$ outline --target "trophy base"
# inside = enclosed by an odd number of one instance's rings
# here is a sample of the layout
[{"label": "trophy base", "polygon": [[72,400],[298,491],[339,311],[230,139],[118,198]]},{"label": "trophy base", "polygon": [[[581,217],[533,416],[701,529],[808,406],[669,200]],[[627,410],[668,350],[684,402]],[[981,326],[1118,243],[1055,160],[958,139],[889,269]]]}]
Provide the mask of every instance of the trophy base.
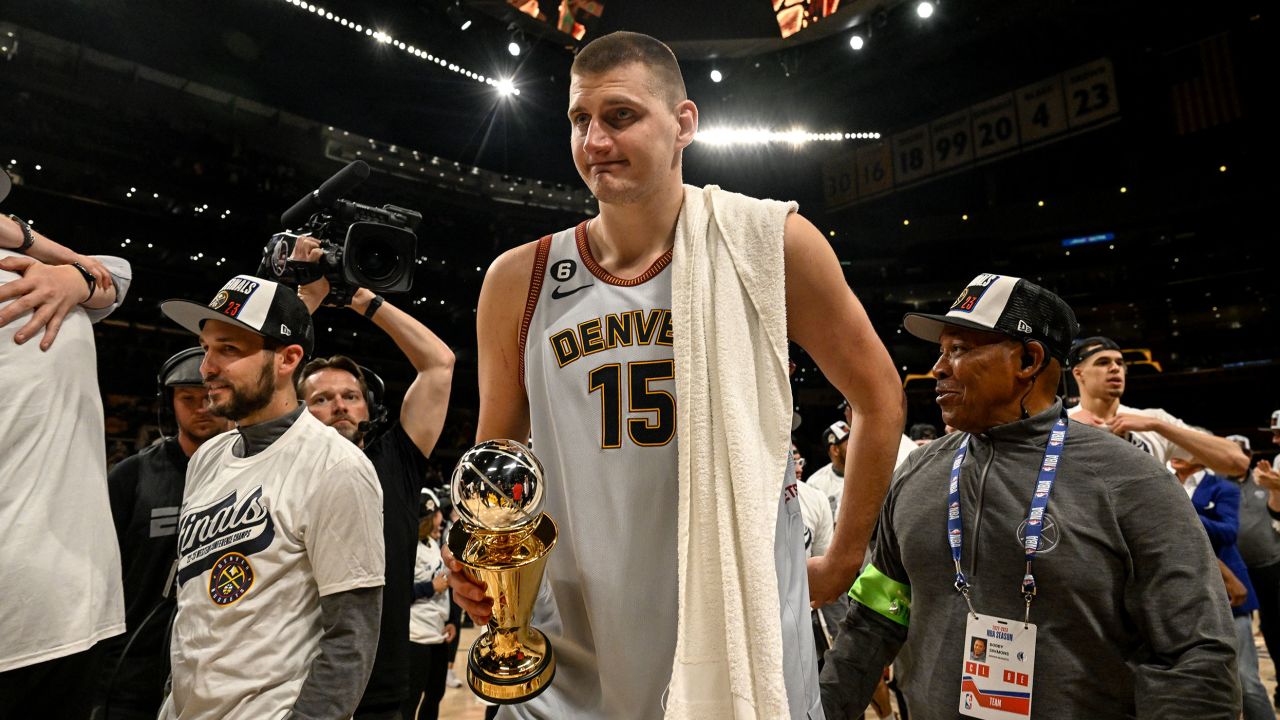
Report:
[{"label": "trophy base", "polygon": [[550,641],[539,630],[531,628],[529,633],[535,633],[545,646],[545,652],[540,663],[530,671],[516,675],[496,674],[483,669],[477,659],[476,650],[480,647],[480,643],[476,644],[468,655],[467,681],[473,693],[487,701],[500,704],[513,704],[527,701],[537,696],[549,686],[555,675],[556,666],[555,657]]}]

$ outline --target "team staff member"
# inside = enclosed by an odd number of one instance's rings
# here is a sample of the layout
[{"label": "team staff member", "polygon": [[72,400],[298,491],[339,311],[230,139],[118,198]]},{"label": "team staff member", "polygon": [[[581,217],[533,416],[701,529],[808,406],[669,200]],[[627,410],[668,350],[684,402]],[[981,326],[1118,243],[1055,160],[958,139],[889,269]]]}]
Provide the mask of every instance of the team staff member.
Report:
[{"label": "team staff member", "polygon": [[[367,318],[389,335],[417,372],[405,394],[397,422],[377,433],[378,418],[371,418],[369,383],[358,363],[342,356],[313,360],[305,366],[297,392],[315,417],[364,450],[376,471],[383,495],[384,542],[386,554],[385,583],[377,653],[370,679],[356,713],[357,720],[398,720],[399,710],[410,694],[409,661],[409,622],[415,554],[418,543],[418,500],[428,472],[427,460],[436,445],[445,418],[451,386],[454,356],[448,346],[419,321],[363,287],[355,292],[348,307]],[[320,306],[330,291],[327,279],[300,286],[298,294],[312,314]],[[295,244],[294,259],[317,262],[321,253],[317,240],[303,236]]]},{"label": "team staff member", "polygon": [[1124,406],[1120,401],[1125,391],[1126,366],[1118,345],[1110,338],[1098,336],[1079,340],[1073,344],[1070,355],[1070,368],[1080,390],[1080,404],[1067,411],[1073,419],[1105,428],[1152,455],[1163,465],[1174,456],[1175,447],[1181,446],[1190,454],[1204,461],[1208,467],[1225,476],[1238,476],[1248,471],[1249,459],[1233,442],[1190,427],[1180,419],[1160,409],[1141,409]]},{"label": "team staff member", "polygon": [[401,710],[402,720],[437,720],[440,701],[444,695],[452,642],[456,638],[461,617],[459,607],[451,601],[447,588],[447,579],[440,550],[443,525],[444,506],[433,491],[424,489],[422,493],[421,514],[412,591],[413,597],[409,635],[410,644],[410,691]]},{"label": "team staff member", "polygon": [[[482,287],[478,315],[480,406],[477,439],[533,437],[548,480],[547,511],[559,525],[560,540],[550,556],[534,623],[547,632],[557,654],[557,679],[533,701],[500,709],[498,717],[659,718],[670,705],[704,705],[709,714],[729,712],[735,698],[690,680],[687,659],[677,663],[679,459],[715,448],[677,447],[675,414],[705,398],[675,397],[678,382],[672,326],[689,318],[672,318],[677,223],[701,211],[686,207],[680,157],[697,130],[698,108],[688,100],[678,64],[670,49],[650,36],[622,32],[595,39],[578,54],[572,66],[568,117],[572,155],[580,175],[599,201],[601,213],[592,221],[506,252],[491,265]],[[801,523],[789,476],[779,499],[772,561],[782,606],[780,678],[750,678],[727,657],[704,658],[756,686],[776,679],[767,702],[789,708],[792,717],[819,712],[815,658],[805,602],[824,604],[845,591],[855,575],[891,468],[904,399],[891,361],[842,275],[836,257],[818,229],[795,213],[777,214],[776,254],[754,262],[777,261],[776,301],[786,307],[786,333],[812,356],[829,379],[854,402],[860,421],[848,458],[861,471],[825,556],[809,559],[807,589]],[[616,332],[587,358],[565,363],[553,355],[552,336],[608,323],[614,317]],[[479,623],[489,619],[490,603],[454,560],[447,560],[455,600]],[[792,416],[788,402],[784,416],[758,419],[785,443]],[[742,197],[740,207],[758,215],[777,207]],[[787,341],[785,337],[743,338],[748,347]],[[635,623],[635,600],[644,596],[645,622]],[[682,642],[702,640],[700,629],[686,629]],[[780,475],[787,473],[783,444],[776,459]],[[699,508],[708,524],[717,519],[710,508]],[[740,703],[762,703],[762,697],[739,698]],[[718,481],[731,470],[716,468]]]},{"label": "team staff member", "polygon": [[[1003,715],[1028,702],[1030,718],[1160,718],[1236,718],[1240,704],[1227,599],[1210,545],[1184,492],[1151,457],[1100,428],[1067,421],[1055,392],[1071,338],[1078,328],[1073,311],[1056,295],[1019,278],[986,274],[974,278],[946,315],[907,314],[904,324],[909,333],[942,346],[933,370],[943,420],[958,430],[917,450],[896,473],[880,517],[871,561],[849,592],[854,602],[822,672],[823,705],[829,717],[844,718],[864,710],[884,666],[897,656],[899,677],[913,720]],[[973,637],[984,639],[985,663],[967,657]]]},{"label": "team staff member", "polygon": [[[118,546],[110,523],[103,447],[104,423],[92,324],[106,317],[124,301],[131,274],[127,261],[104,257],[104,262],[77,255],[36,232],[22,220],[0,214],[0,682],[0,718],[84,718],[91,709],[94,644],[125,631]],[[9,176],[0,170],[0,202],[9,194]]]},{"label": "team staff member", "polygon": [[372,669],[381,606],[384,564],[380,490],[370,461],[351,443],[313,417],[299,401],[295,392],[304,357],[311,352],[314,339],[310,315],[293,290],[260,278],[240,274],[228,282],[207,306],[184,300],[167,300],[160,309],[181,326],[198,334],[206,355],[201,368],[212,412],[237,422],[238,430],[208,441],[190,460],[178,530],[178,607],[172,633],[172,690],[160,714],[165,720],[199,718],[219,719],[346,718],[352,715]]},{"label": "team staff member", "polygon": [[104,663],[98,686],[98,704],[108,720],[154,720],[164,699],[164,684],[169,675],[168,628],[174,603],[172,594],[173,568],[177,551],[177,524],[189,458],[206,441],[233,428],[231,421],[211,413],[200,370],[204,352],[199,348],[189,348],[174,355],[163,364],[158,379],[159,425],[164,439],[116,465],[107,476],[112,515],[121,549],[127,632],[104,643]]}]

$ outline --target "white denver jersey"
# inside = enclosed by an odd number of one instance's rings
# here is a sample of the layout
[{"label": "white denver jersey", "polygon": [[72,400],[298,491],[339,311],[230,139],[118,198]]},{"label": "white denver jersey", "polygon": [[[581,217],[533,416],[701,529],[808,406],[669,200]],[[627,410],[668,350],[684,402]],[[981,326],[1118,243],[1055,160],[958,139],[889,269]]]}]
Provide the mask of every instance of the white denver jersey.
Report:
[{"label": "white denver jersey", "polygon": [[[658,260],[644,273],[631,281],[613,277],[591,258],[585,223],[540,240],[521,335],[521,368],[529,402],[533,450],[547,470],[546,511],[559,526],[560,538],[550,557],[533,624],[546,633],[557,656],[557,674],[549,689],[532,701],[503,710],[499,718],[661,718],[676,646],[678,585],[676,559],[678,487],[674,361],[672,344],[670,252]],[[786,682],[793,716],[822,718],[817,683],[816,656],[810,631],[804,533],[791,465],[780,502],[775,558],[780,582]]]}]

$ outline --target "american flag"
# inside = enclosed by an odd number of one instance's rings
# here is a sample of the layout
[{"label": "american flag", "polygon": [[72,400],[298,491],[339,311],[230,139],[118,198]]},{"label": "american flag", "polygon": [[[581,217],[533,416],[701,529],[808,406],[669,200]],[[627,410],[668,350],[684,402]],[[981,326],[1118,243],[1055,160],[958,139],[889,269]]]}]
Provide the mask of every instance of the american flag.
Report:
[{"label": "american flag", "polygon": [[1243,112],[1228,34],[1221,33],[1173,51],[1167,57],[1171,78],[1171,94],[1174,124],[1177,134],[1186,135],[1231,122],[1242,117]]}]

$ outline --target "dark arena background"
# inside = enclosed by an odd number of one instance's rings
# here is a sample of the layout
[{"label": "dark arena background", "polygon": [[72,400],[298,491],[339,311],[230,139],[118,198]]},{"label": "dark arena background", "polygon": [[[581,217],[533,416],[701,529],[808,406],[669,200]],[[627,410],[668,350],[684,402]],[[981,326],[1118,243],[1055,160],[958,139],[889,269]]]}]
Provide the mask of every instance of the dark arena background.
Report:
[{"label": "dark arena background", "polygon": [[[652,34],[674,47],[701,115],[701,135],[685,154],[685,181],[795,201],[829,239],[907,384],[910,422],[941,424],[927,375],[937,350],[902,333],[906,311],[942,312],[967,279],[984,270],[1027,277],[1061,294],[1077,311],[1084,335],[1111,335],[1127,350],[1132,377],[1125,404],[1162,408],[1220,435],[1243,432],[1270,455],[1269,435],[1257,430],[1276,406],[1280,341],[1275,228],[1277,148],[1274,119],[1276,19],[1269,3],[941,0],[928,18],[915,1],[826,2],[623,0],[507,3],[499,0],[352,1],[245,0],[205,1],[6,0],[0,8],[0,159],[16,182],[5,209],[79,252],[124,256],[135,272],[128,304],[96,328],[110,457],[117,461],[155,438],[156,368],[193,338],[162,317],[157,302],[177,297],[203,301],[230,275],[253,272],[284,211],[352,159],[366,159],[374,173],[351,197],[369,204],[391,203],[421,212],[413,291],[388,298],[435,330],[457,353],[451,408],[435,458],[442,472],[473,442],[476,410],[475,304],[486,267],[502,251],[590,217],[596,209],[570,161],[566,115],[569,65],[578,44],[619,28]],[[379,370],[394,402],[413,374],[386,336],[350,311],[322,309],[316,315],[318,353],[346,353]],[[820,429],[839,418],[837,393],[797,349],[798,446],[821,465]]]}]

